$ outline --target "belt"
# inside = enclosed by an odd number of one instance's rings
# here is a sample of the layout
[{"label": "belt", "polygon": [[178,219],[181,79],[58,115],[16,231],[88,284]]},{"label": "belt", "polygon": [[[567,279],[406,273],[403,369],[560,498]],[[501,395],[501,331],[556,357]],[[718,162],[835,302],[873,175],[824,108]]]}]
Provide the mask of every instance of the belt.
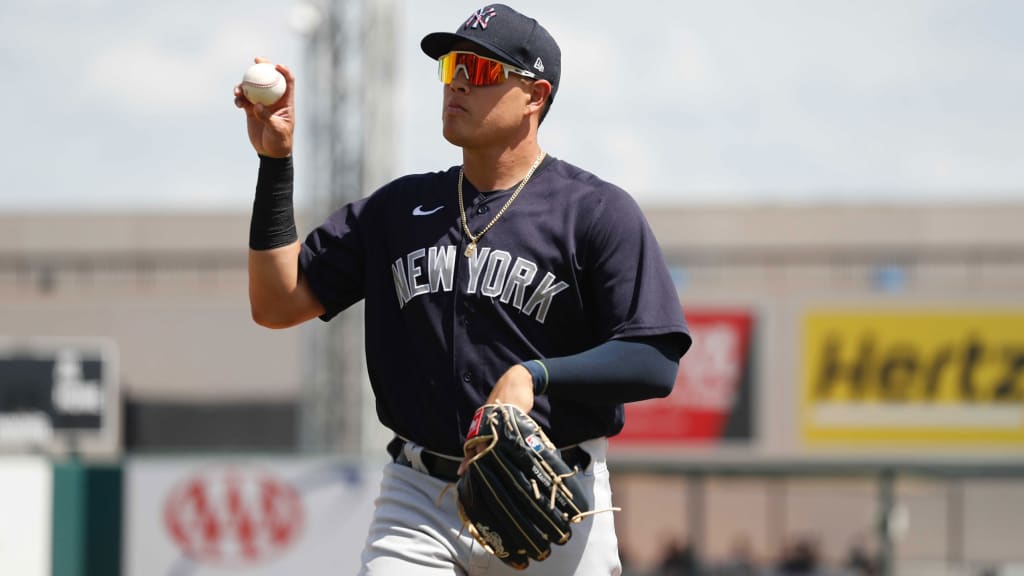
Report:
[{"label": "belt", "polygon": [[[461,460],[455,460],[422,449],[420,456],[423,465],[429,475],[450,482],[456,482],[459,478],[457,473]],[[589,454],[579,446],[573,446],[559,450],[562,458],[570,468],[578,467],[581,472],[589,466],[591,458]],[[387,448],[395,463],[410,467],[414,467],[403,449],[406,443],[404,439],[397,437],[389,443]]]}]

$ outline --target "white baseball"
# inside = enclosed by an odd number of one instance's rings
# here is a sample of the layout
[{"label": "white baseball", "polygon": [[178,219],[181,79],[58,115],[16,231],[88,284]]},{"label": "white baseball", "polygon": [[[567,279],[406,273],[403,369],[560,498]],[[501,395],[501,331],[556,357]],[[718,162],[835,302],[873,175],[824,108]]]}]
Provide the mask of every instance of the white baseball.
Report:
[{"label": "white baseball", "polygon": [[242,91],[247,100],[255,104],[271,105],[277,102],[286,91],[287,84],[283,75],[270,63],[258,63],[249,67],[245,73],[242,82]]}]

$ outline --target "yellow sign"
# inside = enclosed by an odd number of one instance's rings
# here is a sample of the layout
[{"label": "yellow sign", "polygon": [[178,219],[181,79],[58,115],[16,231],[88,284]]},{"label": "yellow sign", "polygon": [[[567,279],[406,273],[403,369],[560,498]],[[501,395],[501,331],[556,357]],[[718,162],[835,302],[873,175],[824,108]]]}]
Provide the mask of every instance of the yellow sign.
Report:
[{"label": "yellow sign", "polygon": [[900,312],[843,310],[809,312],[804,319],[801,424],[804,440],[810,443],[883,444],[1024,444],[1024,312]]}]

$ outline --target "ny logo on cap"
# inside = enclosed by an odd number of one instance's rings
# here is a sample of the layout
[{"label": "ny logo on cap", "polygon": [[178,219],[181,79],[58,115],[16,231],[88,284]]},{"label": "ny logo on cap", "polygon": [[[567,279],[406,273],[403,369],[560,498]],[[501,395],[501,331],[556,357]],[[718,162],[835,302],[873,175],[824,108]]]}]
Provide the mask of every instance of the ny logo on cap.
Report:
[{"label": "ny logo on cap", "polygon": [[490,19],[497,13],[494,7],[485,7],[474,12],[469,18],[464,25],[464,28],[471,28],[475,29],[479,27],[481,29],[486,29]]}]

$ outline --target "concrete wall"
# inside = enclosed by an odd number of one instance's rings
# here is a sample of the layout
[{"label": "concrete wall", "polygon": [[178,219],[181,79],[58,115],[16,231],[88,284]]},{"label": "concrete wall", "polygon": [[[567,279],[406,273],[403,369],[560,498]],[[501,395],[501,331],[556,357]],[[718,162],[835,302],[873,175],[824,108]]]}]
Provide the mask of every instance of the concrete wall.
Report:
[{"label": "concrete wall", "polygon": [[0,335],[15,338],[40,337],[104,337],[113,339],[119,347],[124,394],[135,400],[188,401],[251,399],[293,399],[300,391],[301,331],[279,332],[259,328],[251,320],[248,306],[246,265],[247,215],[113,215],[40,216],[0,216]]}]

